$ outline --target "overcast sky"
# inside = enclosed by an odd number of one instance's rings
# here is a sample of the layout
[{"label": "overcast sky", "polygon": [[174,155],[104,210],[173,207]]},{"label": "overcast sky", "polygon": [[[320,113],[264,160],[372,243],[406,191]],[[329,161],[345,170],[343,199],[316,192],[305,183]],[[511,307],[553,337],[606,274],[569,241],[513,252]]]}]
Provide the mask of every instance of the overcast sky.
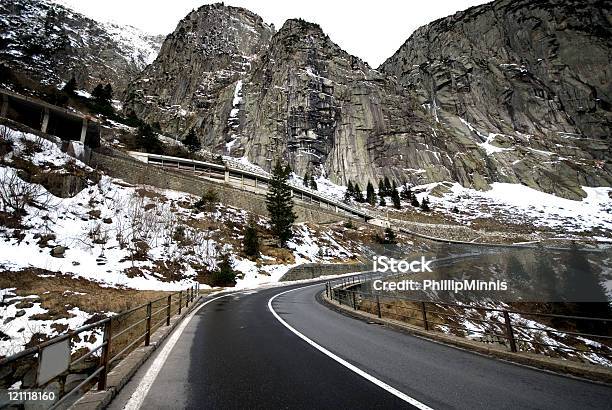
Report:
[{"label": "overcast sky", "polygon": [[[488,1],[480,0],[306,0],[301,1],[281,0],[226,0],[225,4],[246,8],[260,15],[268,23],[273,23],[279,30],[286,19],[297,17],[319,24],[332,40],[348,52],[363,59],[375,68],[396,51],[415,29],[434,20]],[[174,30],[179,20],[192,10],[210,2],[198,0],[55,0],[97,20],[132,25],[146,32],[157,34],[168,34]]]}]

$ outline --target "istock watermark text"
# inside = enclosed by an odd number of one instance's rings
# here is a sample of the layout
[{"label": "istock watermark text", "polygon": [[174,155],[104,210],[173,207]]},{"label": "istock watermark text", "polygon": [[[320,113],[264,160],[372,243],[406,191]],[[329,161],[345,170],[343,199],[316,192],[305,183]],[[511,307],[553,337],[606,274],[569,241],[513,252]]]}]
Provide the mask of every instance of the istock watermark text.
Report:
[{"label": "istock watermark text", "polygon": [[432,260],[426,260],[424,256],[417,260],[410,261],[401,259],[390,258],[386,256],[376,256],[373,260],[373,267],[374,271],[384,273],[384,272],[401,273],[406,273],[433,272],[429,265],[434,261]]}]

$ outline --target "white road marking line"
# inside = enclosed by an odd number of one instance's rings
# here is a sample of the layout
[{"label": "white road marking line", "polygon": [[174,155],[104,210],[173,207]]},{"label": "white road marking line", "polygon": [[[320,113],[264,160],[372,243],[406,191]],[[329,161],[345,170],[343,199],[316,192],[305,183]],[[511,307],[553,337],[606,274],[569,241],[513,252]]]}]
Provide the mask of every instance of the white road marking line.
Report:
[{"label": "white road marking line", "polygon": [[433,409],[380,380],[360,369],[331,352],[307,337],[298,331],[281,318],[272,307],[272,302],[278,297],[284,294],[294,291],[314,286],[319,286],[322,284],[315,284],[280,292],[268,300],[268,307],[270,311],[280,323],[292,332],[312,346],[321,352],[364,378],[415,407],[416,407],[422,410],[433,410]]},{"label": "white road marking line", "polygon": [[234,294],[233,293],[220,296],[206,301],[184,318],[182,322],[175,330],[149,368],[136,389],[124,407],[124,410],[136,410],[140,409],[144,400],[156,378],[172,350],[189,322],[200,309],[210,303],[217,300]]}]

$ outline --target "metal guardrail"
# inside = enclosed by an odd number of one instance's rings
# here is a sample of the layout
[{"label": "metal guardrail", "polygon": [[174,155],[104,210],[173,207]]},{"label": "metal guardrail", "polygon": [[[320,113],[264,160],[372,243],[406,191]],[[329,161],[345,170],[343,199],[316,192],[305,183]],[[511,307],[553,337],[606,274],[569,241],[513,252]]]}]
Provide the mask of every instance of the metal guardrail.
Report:
[{"label": "metal guardrail", "polygon": [[[144,346],[149,346],[153,332],[163,326],[169,326],[173,315],[181,315],[182,309],[187,307],[199,298],[199,285],[195,285],[187,290],[173,293],[138,306],[118,314],[81,327],[8,357],[0,359],[0,368],[14,365],[29,358],[38,358],[37,372],[40,376],[42,358],[46,349],[55,346],[63,342],[71,343],[73,339],[86,332],[96,329],[102,330],[103,334],[102,342],[84,354],[75,358],[71,346],[64,370],[42,383],[37,380],[34,388],[42,388],[53,380],[67,372],[76,365],[93,356],[100,351],[99,363],[83,381],[69,391],[64,393],[57,402],[51,403],[49,409],[57,409],[84,387],[92,385],[95,378],[99,390],[105,390],[107,383],[107,377],[113,363],[120,360],[133,350],[144,342]],[[115,344],[123,337],[127,339],[124,346],[118,344],[121,350],[114,351]]]},{"label": "metal guardrail", "polygon": [[[131,156],[143,162],[164,167],[174,168],[178,170],[189,170],[207,172],[211,173],[215,172],[219,175],[227,173],[236,175],[256,182],[255,187],[259,181],[268,184],[272,177],[266,173],[253,171],[229,162],[224,159],[222,164],[196,160],[170,156],[137,152],[128,152]],[[381,218],[382,216],[361,208],[353,206],[315,190],[290,182],[289,185],[295,193],[297,193],[334,207],[364,219]],[[176,164],[176,166],[171,166],[170,164]]]},{"label": "metal guardrail", "polygon": [[[362,310],[375,315],[381,319],[386,317],[408,323],[415,322],[427,331],[443,331],[450,329],[465,333],[469,332],[482,334],[483,338],[490,337],[497,341],[503,340],[511,352],[528,351],[542,353],[542,349],[527,349],[526,346],[533,345],[569,353],[588,354],[596,354],[612,359],[612,353],[594,349],[591,343],[581,343],[588,348],[562,346],[535,339],[524,339],[516,335],[517,330],[532,330],[550,333],[562,336],[579,337],[594,339],[612,352],[612,336],[608,334],[597,334],[568,330],[555,329],[549,326],[545,329],[512,322],[512,314],[551,321],[565,321],[573,323],[608,324],[612,322],[612,318],[599,318],[530,312],[508,309],[490,308],[481,306],[413,299],[396,295],[386,295],[349,289],[383,276],[379,274],[368,273],[361,275],[325,282],[325,293],[327,298],[350,307],[356,311]],[[457,326],[451,319],[466,320],[488,325],[489,330],[482,330]],[[461,310],[464,314],[468,310],[481,312],[484,319],[478,319],[456,312]]]}]

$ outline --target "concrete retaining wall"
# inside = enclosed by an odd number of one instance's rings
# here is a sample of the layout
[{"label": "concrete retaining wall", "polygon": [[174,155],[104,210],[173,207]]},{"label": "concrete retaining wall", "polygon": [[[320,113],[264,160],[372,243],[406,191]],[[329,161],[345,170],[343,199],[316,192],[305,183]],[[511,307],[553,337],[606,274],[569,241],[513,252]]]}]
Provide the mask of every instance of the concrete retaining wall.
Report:
[{"label": "concrete retaining wall", "polygon": [[322,276],[335,275],[339,275],[347,273],[364,271],[372,267],[362,263],[355,263],[351,264],[347,263],[343,264],[319,264],[314,263],[310,264],[303,264],[290,269],[279,281],[290,281],[316,278]]}]

